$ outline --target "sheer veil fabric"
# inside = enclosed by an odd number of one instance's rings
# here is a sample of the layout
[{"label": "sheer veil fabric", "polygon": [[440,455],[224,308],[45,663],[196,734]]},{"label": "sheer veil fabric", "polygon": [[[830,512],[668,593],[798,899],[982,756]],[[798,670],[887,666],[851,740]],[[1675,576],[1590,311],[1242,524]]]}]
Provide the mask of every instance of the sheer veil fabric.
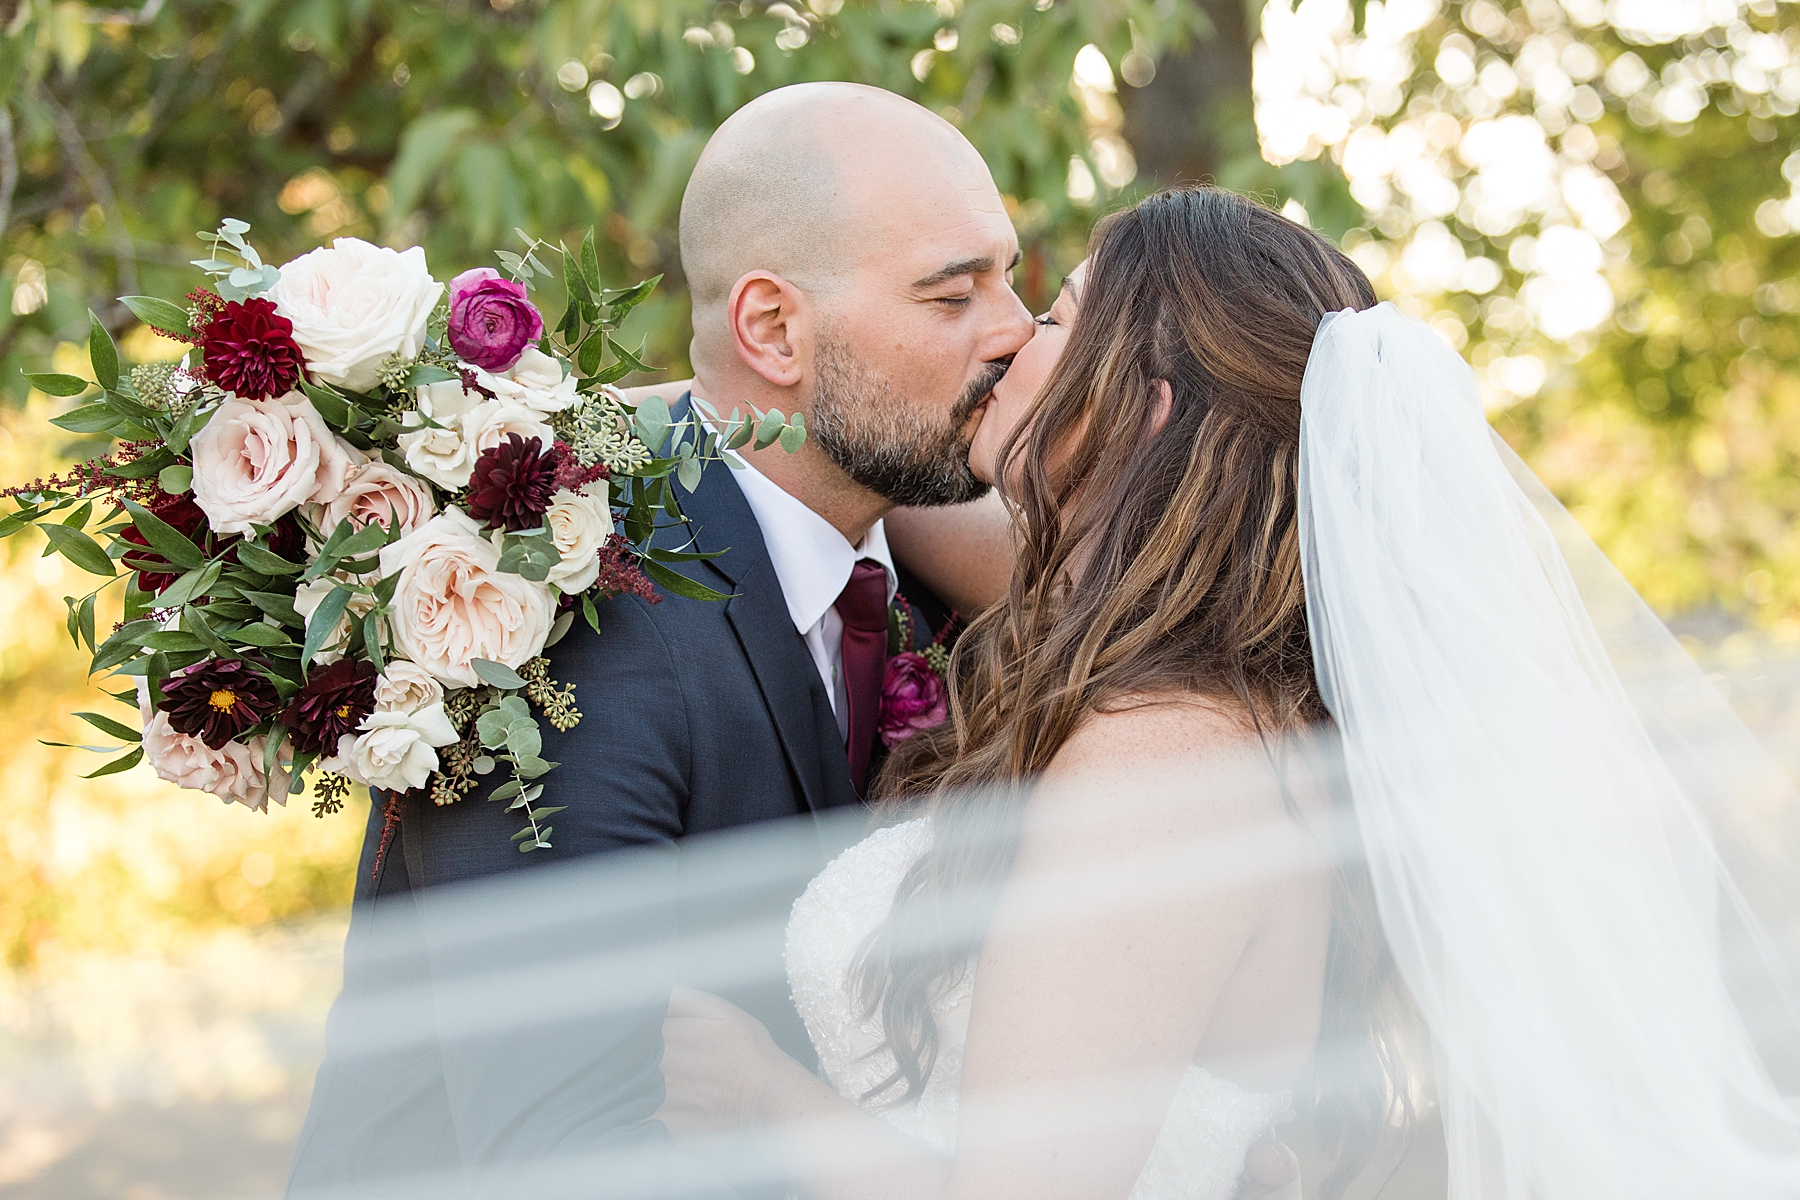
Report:
[{"label": "sheer veil fabric", "polygon": [[1796,1021],[1793,881],[1800,856],[1793,828],[1800,800],[1697,668],[1552,497],[1487,426],[1471,369],[1424,324],[1388,305],[1324,318],[1303,383],[1298,495],[1308,612],[1321,691],[1342,739],[1346,778],[1374,880],[1382,926],[1428,1028],[1456,1200],[1800,1196],[1800,1110],[1793,1104]]}]

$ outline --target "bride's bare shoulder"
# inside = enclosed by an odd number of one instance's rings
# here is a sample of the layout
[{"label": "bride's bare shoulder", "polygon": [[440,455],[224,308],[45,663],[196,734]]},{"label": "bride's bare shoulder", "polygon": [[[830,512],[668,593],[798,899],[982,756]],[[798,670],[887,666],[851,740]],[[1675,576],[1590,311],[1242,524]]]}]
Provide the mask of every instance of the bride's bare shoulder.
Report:
[{"label": "bride's bare shoulder", "polygon": [[1062,746],[1047,775],[1067,775],[1118,771],[1123,764],[1135,764],[1149,768],[1169,764],[1191,764],[1200,760],[1236,758],[1259,746],[1255,722],[1242,704],[1189,694],[1174,696],[1132,697],[1103,711],[1090,714]]}]

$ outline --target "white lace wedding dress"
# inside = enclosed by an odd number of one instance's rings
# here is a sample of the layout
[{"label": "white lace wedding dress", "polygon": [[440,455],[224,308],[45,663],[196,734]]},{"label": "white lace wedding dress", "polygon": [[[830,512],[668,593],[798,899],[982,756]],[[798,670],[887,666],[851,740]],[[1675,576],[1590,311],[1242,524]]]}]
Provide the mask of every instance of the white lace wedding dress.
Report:
[{"label": "white lace wedding dress", "polygon": [[[839,855],[811,884],[795,904],[787,931],[787,969],[794,1000],[819,1056],[825,1077],[839,1093],[855,1101],[894,1069],[892,1053],[871,1054],[885,1039],[878,1021],[861,1017],[848,989],[848,970],[864,939],[889,912],[902,875],[928,846],[932,831],[929,818],[920,818],[878,831]],[[1131,1194],[1131,1200],[1230,1200],[1236,1193],[1247,1149],[1289,1109],[1288,1094],[1253,1094],[1196,1066],[1188,1067],[1150,1157]],[[932,1008],[940,1031],[940,1054],[921,1095],[903,1106],[874,1109],[882,1119],[942,1151],[953,1149],[962,1059],[974,982],[972,970]]]}]

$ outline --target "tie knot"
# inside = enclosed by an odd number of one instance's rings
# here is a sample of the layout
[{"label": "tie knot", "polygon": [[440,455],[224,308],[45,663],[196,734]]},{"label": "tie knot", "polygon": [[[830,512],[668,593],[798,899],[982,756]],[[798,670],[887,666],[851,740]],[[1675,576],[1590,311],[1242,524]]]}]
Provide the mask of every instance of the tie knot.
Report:
[{"label": "tie knot", "polygon": [[834,605],[846,627],[867,632],[886,631],[888,624],[887,574],[882,565],[872,560],[862,559],[854,565],[850,578]]}]

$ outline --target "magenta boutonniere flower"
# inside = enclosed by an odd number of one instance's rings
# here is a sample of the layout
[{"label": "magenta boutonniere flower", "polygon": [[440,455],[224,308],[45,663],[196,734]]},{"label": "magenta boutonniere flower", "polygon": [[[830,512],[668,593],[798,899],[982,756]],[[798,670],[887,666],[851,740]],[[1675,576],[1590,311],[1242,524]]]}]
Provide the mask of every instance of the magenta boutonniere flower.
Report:
[{"label": "magenta boutonniere flower", "polygon": [[891,749],[916,733],[935,727],[947,716],[947,697],[943,680],[924,654],[909,651],[888,657],[885,670],[878,729],[884,745]]}]

